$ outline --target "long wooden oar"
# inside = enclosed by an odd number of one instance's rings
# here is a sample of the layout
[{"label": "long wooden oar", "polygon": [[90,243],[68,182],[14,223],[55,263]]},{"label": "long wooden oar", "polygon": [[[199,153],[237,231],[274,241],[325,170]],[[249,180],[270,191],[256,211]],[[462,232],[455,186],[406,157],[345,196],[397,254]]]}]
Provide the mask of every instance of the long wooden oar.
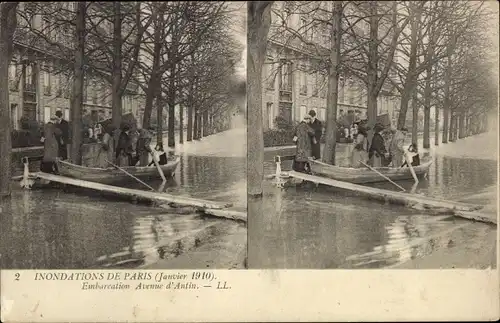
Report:
[{"label": "long wooden oar", "polygon": [[368,168],[373,171],[380,175],[382,177],[390,182],[399,188],[403,191],[406,191],[403,187],[399,185],[386,176],[381,173],[375,169],[361,161],[360,162],[360,163]]},{"label": "long wooden oar", "polygon": [[112,163],[106,159],[106,162],[123,172],[140,183],[144,185],[150,189],[150,190],[155,191],[155,189],[135,176],[131,174],[124,169]]},{"label": "long wooden oar", "polygon": [[154,163],[164,183],[165,181],[166,183],[166,178],[162,169],[159,164],[157,159],[156,158],[155,154],[151,151],[150,153],[152,157]]},{"label": "long wooden oar", "polygon": [[417,178],[414,168],[413,170],[412,162],[408,153],[409,152],[405,152],[404,155],[404,157],[408,167],[409,167],[410,171],[415,182],[415,184],[417,184],[419,183],[418,176]]}]

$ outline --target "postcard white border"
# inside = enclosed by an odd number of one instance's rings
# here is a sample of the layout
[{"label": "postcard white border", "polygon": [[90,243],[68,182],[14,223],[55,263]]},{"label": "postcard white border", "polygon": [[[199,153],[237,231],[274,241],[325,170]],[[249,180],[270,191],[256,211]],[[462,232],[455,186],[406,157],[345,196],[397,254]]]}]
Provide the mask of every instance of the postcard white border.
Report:
[{"label": "postcard white border", "polygon": [[[271,270],[226,270],[206,271],[216,275],[216,279],[227,282],[228,289],[203,288],[196,290],[119,290],[109,291],[95,290],[87,291],[81,290],[81,281],[34,281],[35,272],[86,272],[104,273],[119,272],[110,270],[94,271],[30,271],[1,270],[2,322],[125,322],[210,321],[230,322],[239,321],[355,321],[494,320],[498,319],[500,306],[498,270]],[[159,271],[155,270],[150,273],[180,273],[192,274],[191,270]],[[119,270],[122,274],[147,271],[135,271]],[[15,273],[20,273],[20,280],[16,281]],[[140,281],[127,281],[132,285]]]}]

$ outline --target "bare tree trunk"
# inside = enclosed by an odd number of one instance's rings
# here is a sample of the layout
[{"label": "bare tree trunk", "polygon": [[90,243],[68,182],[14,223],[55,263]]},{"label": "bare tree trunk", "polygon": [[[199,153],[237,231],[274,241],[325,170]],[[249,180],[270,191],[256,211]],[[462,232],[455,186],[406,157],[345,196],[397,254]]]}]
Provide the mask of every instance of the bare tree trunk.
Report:
[{"label": "bare tree trunk", "polygon": [[193,134],[194,130],[193,126],[194,110],[194,78],[192,78],[189,87],[188,99],[187,114],[187,141],[189,142],[193,140]]},{"label": "bare tree trunk", "polygon": [[452,51],[451,45],[448,45],[448,50],[449,54],[447,58],[448,59],[447,66],[445,72],[445,84],[444,93],[443,116],[443,134],[442,143],[448,143],[449,121],[450,117],[449,113],[450,109],[450,83],[452,63],[451,54],[451,49]]},{"label": "bare tree trunk", "polygon": [[202,131],[203,127],[202,120],[202,113],[199,111],[197,111],[196,114],[197,124],[198,126],[196,130],[196,140],[200,140],[202,137]]},{"label": "bare tree trunk", "polygon": [[465,138],[466,136],[466,126],[465,115],[464,111],[460,111],[459,118],[459,127],[458,138],[461,139]]},{"label": "bare tree trunk", "polygon": [[418,125],[419,117],[418,119],[419,113],[418,115],[419,109],[418,98],[416,88],[415,89],[413,94],[412,103],[412,143],[416,145],[418,145]]},{"label": "bare tree trunk", "polygon": [[453,142],[454,140],[454,131],[455,121],[454,112],[452,109],[451,113],[449,125],[449,131],[447,135],[448,135],[448,141]]},{"label": "bare tree trunk", "polygon": [[159,147],[163,148],[163,109],[162,90],[161,83],[159,83],[157,88],[156,95],[156,99],[157,121],[157,144],[158,144],[162,145]]},{"label": "bare tree trunk", "polygon": [[247,82],[248,94],[247,98],[248,110],[248,124],[252,126],[247,127],[247,192],[249,196],[257,197],[261,197],[263,193],[262,183],[264,179],[264,151],[263,128],[262,105],[262,68],[266,57],[267,41],[269,31],[271,23],[271,11],[272,1],[250,1],[246,3],[248,8],[247,49]]},{"label": "bare tree trunk", "polygon": [[416,93],[418,75],[416,70],[417,66],[417,57],[418,35],[418,30],[420,23],[420,10],[414,2],[410,2],[409,6],[414,8],[411,11],[411,15],[414,17],[410,17],[411,21],[411,35],[410,54],[409,61],[408,70],[406,74],[406,79],[401,97],[401,102],[399,114],[398,119],[397,128],[400,129],[405,126],[406,118],[407,111],[409,106],[409,102],[412,97],[412,93]]},{"label": "bare tree trunk", "polygon": [[[378,40],[379,18],[377,14],[378,10],[378,5],[376,1],[370,1],[370,19],[369,17],[370,28],[369,57],[367,67],[368,90],[367,97],[367,108],[368,126],[372,129],[376,122],[378,112],[377,101],[378,96],[377,85],[378,62],[379,58],[378,49]],[[369,139],[370,143],[373,133],[370,129]]]},{"label": "bare tree trunk", "polygon": [[71,161],[77,165],[81,165],[82,125],[82,115],[83,101],[84,79],[85,75],[84,68],[85,32],[86,8],[87,4],[83,1],[77,2],[76,21],[76,46],[75,55],[74,76],[71,105],[71,130],[72,135],[71,148]]},{"label": "bare tree trunk", "polygon": [[12,150],[11,133],[11,113],[9,101],[9,81],[8,72],[9,66],[13,53],[13,37],[17,24],[17,10],[18,2],[7,2],[5,3],[0,3],[0,129],[2,129],[0,132],[0,197],[9,196],[11,192],[11,154]]},{"label": "bare tree trunk", "polygon": [[179,143],[182,144],[183,144],[184,140],[184,106],[179,106]]},{"label": "bare tree trunk", "polygon": [[439,146],[439,140],[440,128],[439,124],[440,120],[440,111],[436,103],[435,108],[435,123],[434,130],[435,134],[434,143],[435,146]]},{"label": "bare tree trunk", "polygon": [[194,108],[193,123],[193,138],[194,140],[198,140],[200,138],[197,138],[198,131],[199,125],[199,121],[197,108]]},{"label": "bare tree trunk", "polygon": [[427,67],[427,73],[425,81],[424,98],[424,119],[423,140],[423,148],[430,148],[430,120],[431,98],[431,78],[432,66]]},{"label": "bare tree trunk", "polygon": [[175,148],[175,114],[176,92],[176,65],[173,63],[170,69],[168,95],[168,147]]},{"label": "bare tree trunk", "polygon": [[161,76],[157,74],[160,67],[160,62],[162,46],[163,44],[161,39],[162,33],[161,27],[162,25],[161,21],[163,18],[162,14],[155,15],[154,32],[153,63],[146,93],[145,105],[143,119],[143,128],[148,129],[150,126],[153,103],[156,95],[156,89],[161,80]]},{"label": "bare tree trunk", "polygon": [[330,57],[330,62],[328,78],[327,108],[326,115],[326,134],[324,150],[322,156],[323,162],[330,164],[335,164],[336,140],[336,132],[337,128],[336,124],[338,99],[338,87],[339,73],[340,57],[341,35],[341,22],[343,6],[342,0],[334,3],[334,11],[332,19],[332,30],[333,40],[331,44]]},{"label": "bare tree trunk", "polygon": [[205,109],[203,112],[202,116],[203,120],[203,127],[202,136],[205,137],[209,135],[209,113],[208,109]]},{"label": "bare tree trunk", "polygon": [[117,1],[113,1],[113,22],[114,26],[113,31],[113,59],[112,82],[112,119],[113,125],[117,128],[119,128],[121,124],[122,110],[122,103],[121,90],[120,92],[122,81],[122,30],[122,23],[121,2]]}]

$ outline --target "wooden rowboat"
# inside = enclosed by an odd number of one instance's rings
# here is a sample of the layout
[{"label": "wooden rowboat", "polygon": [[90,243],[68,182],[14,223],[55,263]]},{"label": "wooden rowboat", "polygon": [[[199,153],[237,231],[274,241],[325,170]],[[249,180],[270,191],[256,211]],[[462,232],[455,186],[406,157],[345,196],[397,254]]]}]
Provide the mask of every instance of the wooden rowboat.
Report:
[{"label": "wooden rowboat", "polygon": [[[105,184],[129,181],[134,181],[131,177],[122,171],[114,167],[102,168],[80,166],[66,161],[58,160],[57,162],[59,174],[68,177]],[[160,178],[158,170],[155,166],[127,166],[123,167],[119,167],[136,177],[144,179],[145,178]],[[179,156],[174,160],[170,161],[164,165],[160,165],[166,178],[172,177],[180,161]]]},{"label": "wooden rowboat", "polygon": [[[372,170],[364,167],[362,168],[353,168],[331,165],[315,160],[309,160],[312,175],[358,184],[382,182],[388,181]],[[376,170],[394,181],[412,179],[413,177],[409,167],[396,168],[388,167],[377,167]],[[422,176],[427,173],[429,168],[432,163],[432,159],[422,161],[421,165],[412,167],[414,170],[417,176]]]}]

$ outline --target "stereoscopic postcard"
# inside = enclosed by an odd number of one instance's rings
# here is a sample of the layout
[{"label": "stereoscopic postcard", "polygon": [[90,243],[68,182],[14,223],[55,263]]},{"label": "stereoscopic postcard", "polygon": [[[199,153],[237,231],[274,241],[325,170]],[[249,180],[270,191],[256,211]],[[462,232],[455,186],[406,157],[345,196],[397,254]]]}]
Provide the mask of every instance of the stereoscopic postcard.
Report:
[{"label": "stereoscopic postcard", "polygon": [[500,283],[498,274],[499,14],[497,1],[349,1],[119,2],[0,2],[0,290],[2,322],[149,322],[377,321],[498,320],[500,315]]}]

